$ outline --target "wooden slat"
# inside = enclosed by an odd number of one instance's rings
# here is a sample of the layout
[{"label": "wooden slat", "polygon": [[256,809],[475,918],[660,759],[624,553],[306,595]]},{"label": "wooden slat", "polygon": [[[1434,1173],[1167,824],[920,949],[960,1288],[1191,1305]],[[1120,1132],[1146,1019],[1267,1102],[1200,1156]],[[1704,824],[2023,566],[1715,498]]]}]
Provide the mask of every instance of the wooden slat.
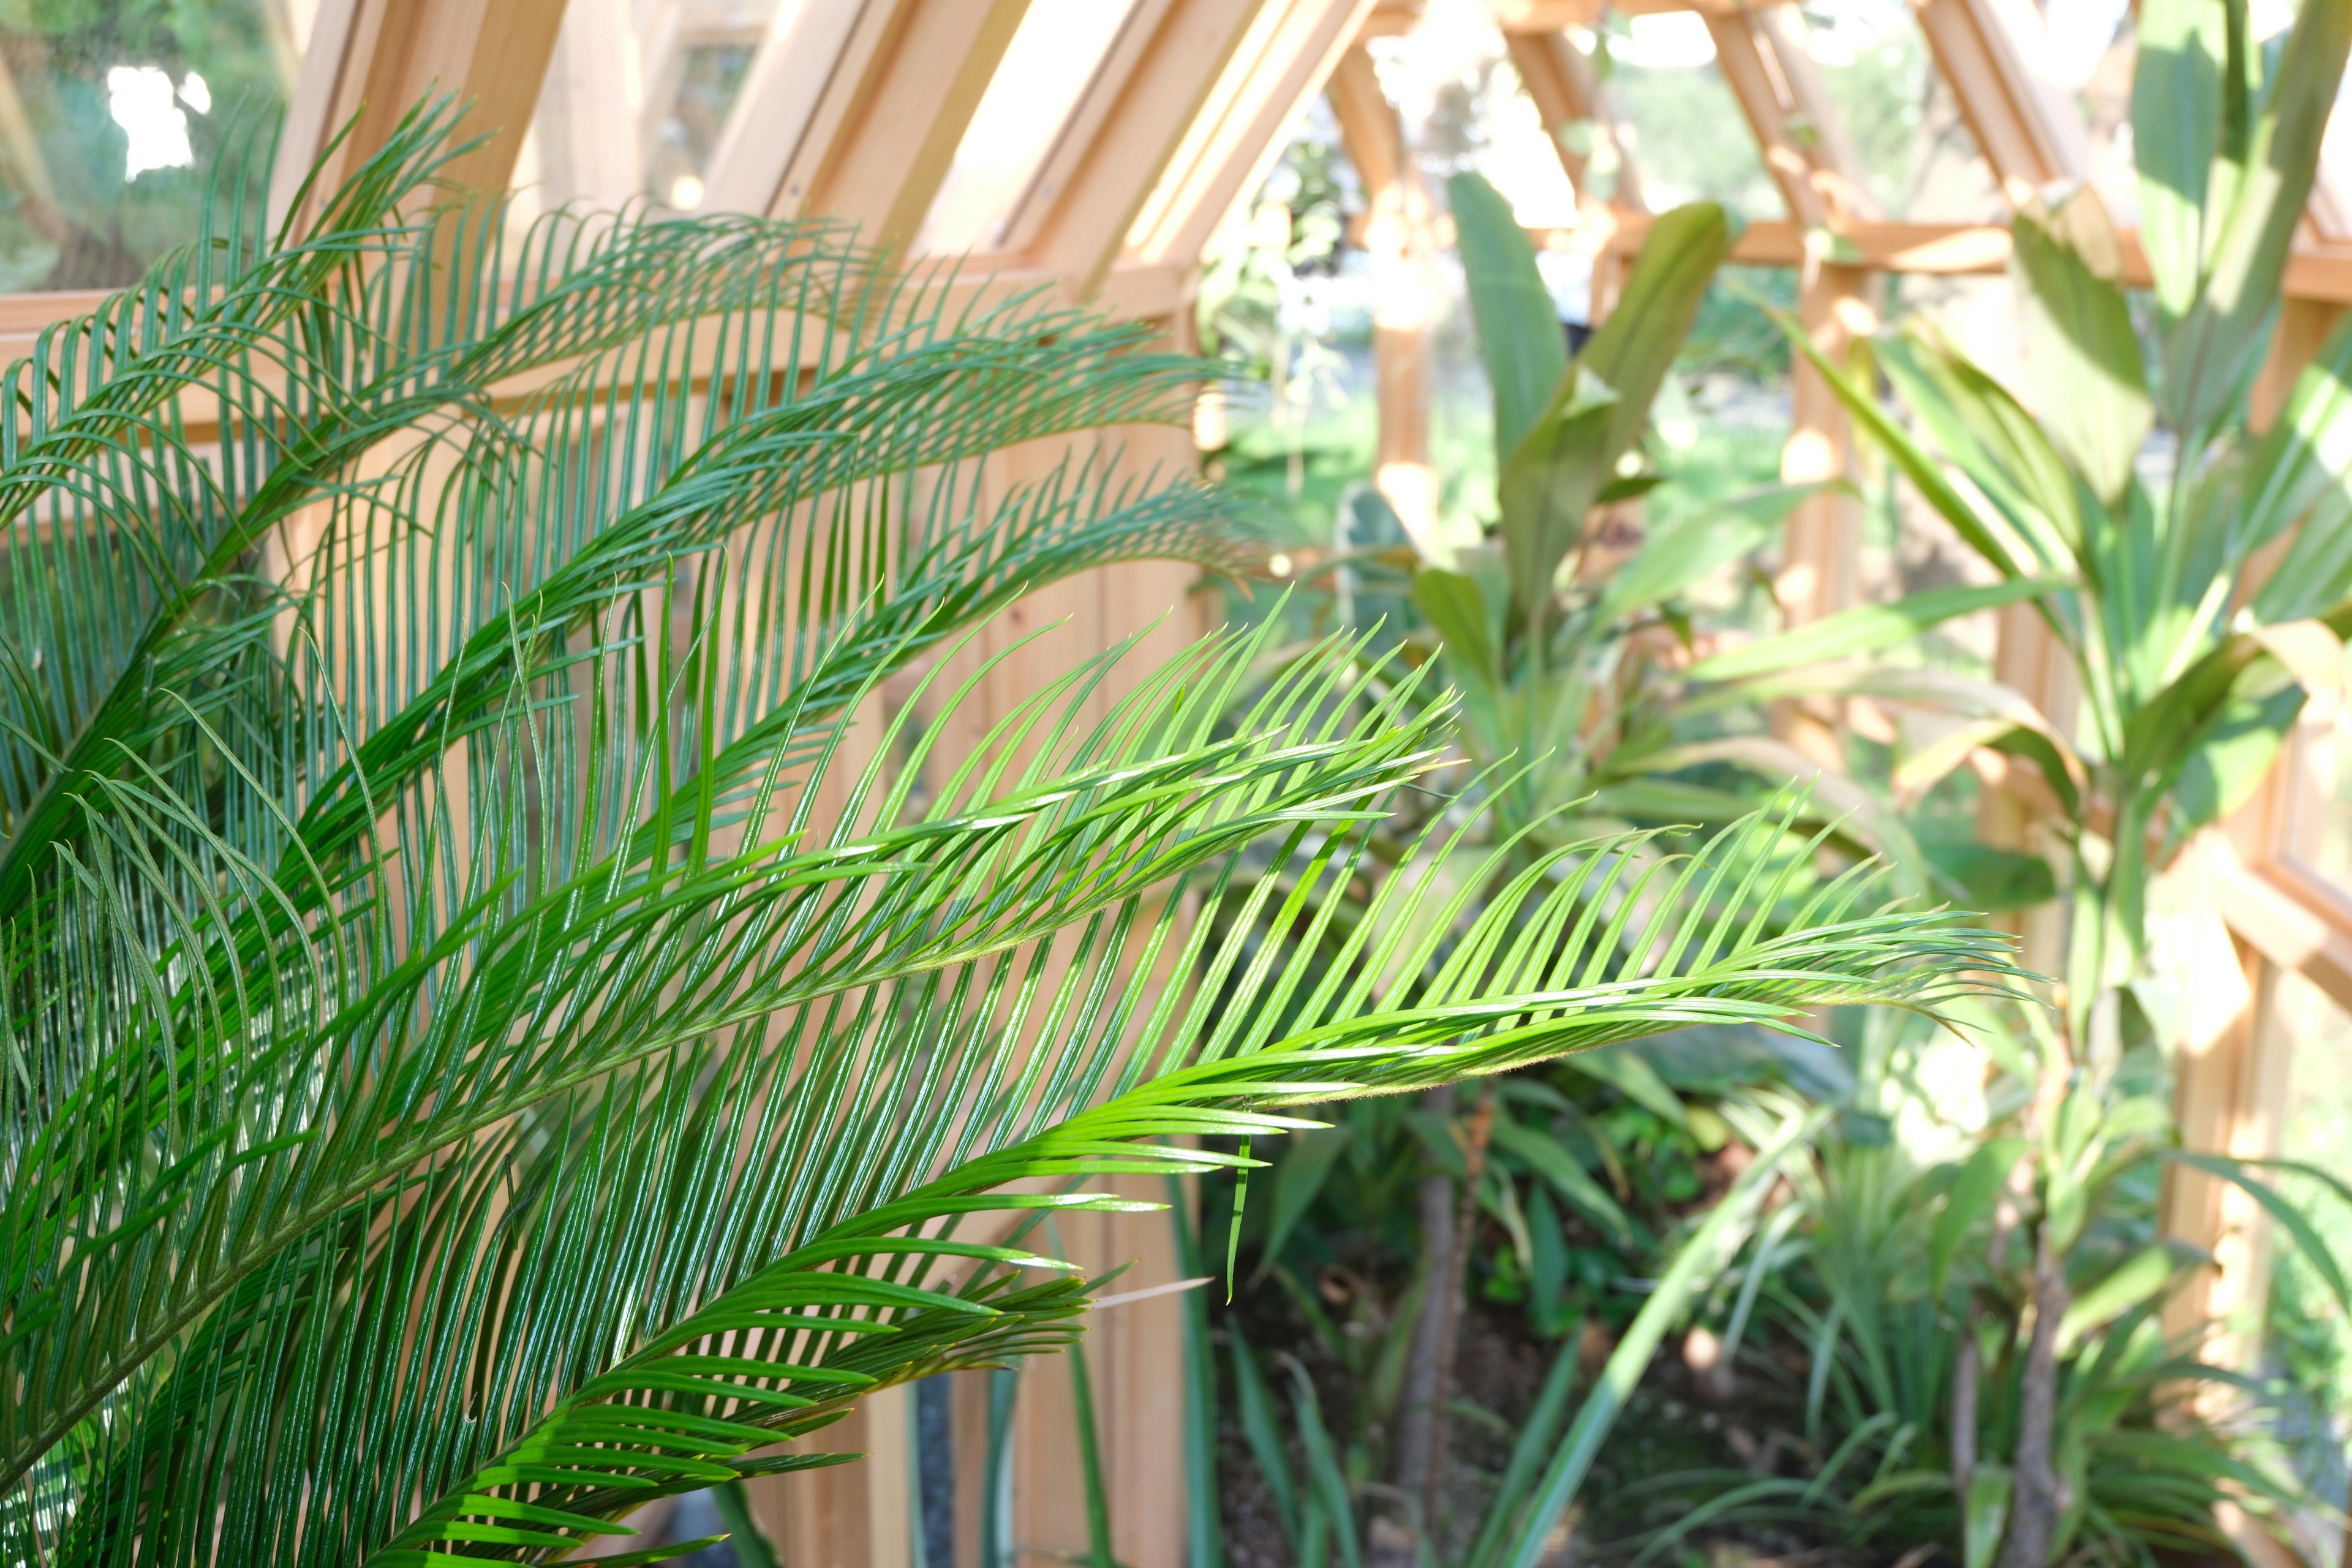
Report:
[{"label": "wooden slat", "polygon": [[1197,263],[1216,230],[1239,203],[1257,188],[1282,149],[1282,138],[1302,104],[1320,89],[1372,5],[1372,0],[1265,0],[1126,237],[1129,250],[1139,260]]},{"label": "wooden slat", "polygon": [[[2276,998],[2280,969],[2256,944],[2240,939],[2232,943],[2247,1001],[2219,1031],[2192,1028],[2173,1055],[2179,1136],[2189,1148],[2253,1160],[2276,1157],[2283,1142],[2289,1053]],[[2178,1168],[2168,1172],[2161,1209],[2164,1231],[2210,1252],[2215,1266],[2196,1270],[2164,1303],[2161,1321],[2168,1338],[2197,1343],[2199,1357],[2210,1363],[2252,1370],[2269,1265],[2269,1225],[2260,1207],[2236,1186],[2202,1173]],[[2229,1401],[2209,1397],[2204,1401],[2214,1415]]]},{"label": "wooden slat", "polygon": [[2032,58],[2044,31],[2040,15],[2024,0],[1914,0],[1913,9],[1940,74],[1954,94],[1965,120],[2013,207],[2022,206],[2051,181],[2087,179],[2091,165],[2087,132],[2064,94],[2032,68]]},{"label": "wooden slat", "polygon": [[1602,200],[1589,189],[1587,158],[1570,145],[1560,133],[1570,123],[1584,122],[1609,139],[1617,158],[1612,188],[1605,199],[1609,204],[1636,213],[1647,210],[1634,161],[1619,135],[1617,121],[1589,58],[1559,29],[1539,32],[1506,32],[1507,47],[1523,87],[1538,110],[1560,164],[1581,198]]},{"label": "wooden slat", "polygon": [[784,187],[786,172],[803,140],[865,8],[860,0],[836,0],[829,4],[781,5],[771,28],[746,71],[744,84],[709,163],[704,206],[707,210],[764,213],[772,209]]},{"label": "wooden slat", "polygon": [[[1078,298],[1090,296],[1108,276],[1139,212],[1174,159],[1265,0],[1160,0],[1136,18],[1132,56],[1122,47],[1099,78],[1016,221],[1013,245],[1025,267],[1062,275]],[[1171,254],[1158,264],[1189,271],[1198,257]],[[1074,133],[1091,117],[1082,139]]]},{"label": "wooden slat", "polygon": [[1360,42],[1343,53],[1326,89],[1348,153],[1365,186],[1370,209],[1363,237],[1373,274],[1373,341],[1378,426],[1374,482],[1414,538],[1424,538],[1435,523],[1440,484],[1430,459],[1426,358],[1430,202],[1398,114],[1381,89],[1372,59]]},{"label": "wooden slat", "polygon": [[910,242],[952,163],[957,146],[1027,7],[1028,0],[866,0],[768,208],[777,216],[819,215],[854,221],[868,243],[887,247]]},{"label": "wooden slat", "polygon": [[463,133],[488,139],[446,166],[445,177],[457,186],[486,191],[505,190],[545,79],[564,11],[561,0],[322,0],[299,75],[273,177],[273,200],[287,202],[337,128],[352,122],[352,133],[334,155],[337,170],[376,149],[415,103],[433,92],[449,93],[468,105]]},{"label": "wooden slat", "polygon": [[1356,35],[1359,41],[1366,38],[1403,36],[1419,25],[1426,0],[1376,0],[1375,4],[1360,23]]},{"label": "wooden slat", "polygon": [[2216,908],[2229,926],[2269,961],[2281,968],[2300,973],[2346,1009],[2352,1009],[2352,911],[2339,896],[2290,863],[2274,862],[2250,867],[2233,852],[2215,847],[2204,873]]},{"label": "wooden slat", "polygon": [[1793,5],[1780,5],[1706,17],[1719,70],[1746,115],[1767,169],[1797,222],[1809,227],[1839,219],[1870,219],[1878,216],[1853,146],[1802,42],[1803,22]]},{"label": "wooden slat", "polygon": [[1606,15],[1631,16],[1689,11],[1709,16],[1732,16],[1745,8],[1743,0],[1488,0],[1488,9],[1504,34],[1556,32],[1570,26],[1590,27],[1597,26]]}]

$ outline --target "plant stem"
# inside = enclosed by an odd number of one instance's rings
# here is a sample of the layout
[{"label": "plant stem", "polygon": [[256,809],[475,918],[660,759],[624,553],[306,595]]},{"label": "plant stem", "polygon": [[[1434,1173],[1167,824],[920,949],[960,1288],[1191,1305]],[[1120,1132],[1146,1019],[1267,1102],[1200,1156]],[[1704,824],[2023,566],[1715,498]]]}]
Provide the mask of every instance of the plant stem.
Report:
[{"label": "plant stem", "polygon": [[1979,1353],[1974,1330],[1972,1304],[1964,1318],[1954,1369],[1949,1437],[1952,1476],[1957,1505],[1965,1518],[1977,1456],[1977,1410]]},{"label": "plant stem", "polygon": [[1444,1324],[1435,1350],[1438,1357],[1430,1417],[1429,1460],[1421,1498],[1424,1532],[1433,1547],[1439,1526],[1438,1504],[1447,1465],[1447,1429],[1461,1319],[1465,1310],[1465,1276],[1475,1226],[1476,1206],[1494,1114],[1495,1095],[1491,1079],[1481,1083],[1479,1096],[1468,1120],[1465,1151],[1466,1175],[1459,1194],[1445,1265],[1442,1312]]},{"label": "plant stem", "polygon": [[[1432,1169],[1422,1176],[1418,1194],[1423,1282],[1421,1309],[1414,1321],[1401,1392],[1393,1460],[1394,1485],[1409,1497],[1423,1496],[1431,1463],[1437,1380],[1442,1363],[1441,1342],[1449,1326],[1449,1315],[1441,1281],[1445,1262],[1452,1255],[1455,1206],[1453,1179],[1444,1169]],[[1452,1085],[1441,1085],[1423,1093],[1421,1109],[1432,1116],[1451,1119],[1456,1093]]]},{"label": "plant stem", "polygon": [[2055,1538],[2063,1502],[2054,1466],[2053,1442],[2058,1376],[2057,1337],[2068,1301],[2062,1260],[2050,1245],[2045,1228],[2038,1238],[2033,1276],[2034,1323],[2021,1375],[2019,1427],[2013,1462],[2014,1488],[2010,1524],[1998,1568],[2044,1568]]}]

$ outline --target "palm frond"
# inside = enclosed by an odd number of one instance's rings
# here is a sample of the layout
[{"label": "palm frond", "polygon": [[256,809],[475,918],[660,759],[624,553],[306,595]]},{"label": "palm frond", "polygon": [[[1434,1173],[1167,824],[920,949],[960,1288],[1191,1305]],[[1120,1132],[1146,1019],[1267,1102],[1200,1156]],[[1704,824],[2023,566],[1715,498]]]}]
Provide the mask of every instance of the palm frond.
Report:
[{"label": "palm frond", "polygon": [[[660,225],[559,215],[508,253],[496,208],[428,205],[450,117],[425,109],[302,229],[184,257],[20,367],[0,464],[9,591],[0,602],[0,1554],[48,1563],[532,1561],[576,1548],[645,1497],[812,1460],[760,1457],[881,1384],[1066,1344],[1087,1288],[1024,1248],[1021,1218],[1110,1199],[1021,1194],[1018,1183],[1234,1163],[1168,1139],[1279,1130],[1288,1104],[1409,1088],[1706,1018],[1784,1019],[1830,1001],[1933,1007],[2004,962],[1990,940],[1946,917],[1874,909],[1866,874],[1811,891],[1783,817],[1738,823],[1689,859],[1625,838],[1548,849],[1478,908],[1395,877],[1344,932],[1332,915],[1392,797],[1436,763],[1444,703],[1335,644],[1255,691],[1265,636],[1219,638],[1139,677],[1113,651],[1024,699],[960,759],[940,750],[989,672],[950,682],[957,637],[1039,581],[1136,555],[1226,561],[1220,501],[1185,480],[1129,472],[1105,441],[1027,487],[999,488],[986,458],[1008,445],[1175,412],[1191,362],[1141,352],[1140,334],[1028,300],[979,304],[894,274],[828,227],[729,218]],[[1283,900],[1236,868],[1270,855],[1295,868]],[[1318,979],[1284,959],[1306,943],[1339,950]],[[1442,868],[1459,841],[1431,837],[1415,853]]]}]

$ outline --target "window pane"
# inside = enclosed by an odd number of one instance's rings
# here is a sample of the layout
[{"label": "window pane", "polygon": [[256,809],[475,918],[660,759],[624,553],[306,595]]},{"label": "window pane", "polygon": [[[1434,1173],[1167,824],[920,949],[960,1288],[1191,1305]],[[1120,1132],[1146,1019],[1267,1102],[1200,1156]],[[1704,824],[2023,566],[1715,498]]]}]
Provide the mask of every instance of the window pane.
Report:
[{"label": "window pane", "polygon": [[31,0],[0,10],[0,293],[115,287],[134,281],[155,258],[195,237],[207,184],[225,149],[243,145],[237,128],[251,135],[257,184],[267,175],[268,132],[284,106],[299,54],[281,0],[217,0],[212,4],[165,4],[159,0],[118,0],[99,4]]},{"label": "window pane", "polygon": [[2006,199],[1960,113],[1958,104],[1934,68],[1923,34],[1904,0],[1843,0],[1806,10],[1805,21],[1790,30],[1801,37],[1857,157],[1867,193],[1885,217],[1917,221],[2006,222]]},{"label": "window pane", "polygon": [[644,195],[681,212],[701,205],[712,154],[740,98],[753,61],[772,28],[790,22],[802,7],[797,0],[571,0],[531,127],[517,162],[517,222],[524,222],[546,210],[575,202],[610,208]]},{"label": "window pane", "polygon": [[950,171],[929,209],[915,248],[935,255],[998,248],[1042,165],[1134,8],[1135,0],[1033,0],[959,144]]},{"label": "window pane", "polygon": [[1612,102],[1622,118],[1621,139],[1639,173],[1646,203],[1661,212],[1694,200],[1711,200],[1754,220],[1787,216],[1779,191],[1768,174],[1738,101],[1715,65],[1713,44],[1703,19],[1694,13],[1656,13],[1612,21],[1600,38],[1606,49],[1595,53]]}]

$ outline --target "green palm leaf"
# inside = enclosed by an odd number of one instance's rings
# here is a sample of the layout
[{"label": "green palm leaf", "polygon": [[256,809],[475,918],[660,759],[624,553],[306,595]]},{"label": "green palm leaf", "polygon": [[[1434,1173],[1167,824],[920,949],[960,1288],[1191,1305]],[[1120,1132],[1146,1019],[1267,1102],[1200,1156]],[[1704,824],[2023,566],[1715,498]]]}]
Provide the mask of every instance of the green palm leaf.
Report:
[{"label": "green palm leaf", "polygon": [[[1435,1082],[1702,1019],[1784,1020],[1829,1002],[1937,1006],[2000,952],[1948,918],[1874,909],[1866,872],[1819,888],[1784,816],[1736,823],[1695,858],[1662,857],[1641,837],[1548,849],[1482,900],[1385,877],[1365,919],[1334,921],[1392,798],[1437,764],[1446,706],[1346,644],[1288,661],[1270,686],[1264,636],[1217,638],[1149,673],[1117,650],[1026,696],[960,759],[940,753],[991,670],[948,678],[966,630],[1036,583],[1120,558],[1229,559],[1222,501],[1186,481],[1129,472],[1106,440],[1027,486],[998,486],[986,459],[1009,445],[1180,412],[1191,362],[1141,352],[1141,334],[1026,300],[979,305],[898,277],[821,225],[551,218],[509,251],[496,208],[429,205],[450,118],[425,109],[301,229],[265,236],[248,214],[17,367],[0,470],[9,576],[0,602],[0,1121],[7,1136],[0,1226],[0,1552],[44,1563],[532,1562],[581,1547],[647,1497],[821,1460],[772,1454],[880,1384],[1058,1348],[1078,1331],[1087,1287],[1025,1249],[1024,1220],[1112,1200],[1034,1183],[1237,1163],[1170,1140],[1278,1131],[1286,1106]],[[1460,836],[1413,851],[1440,868]]]}]

